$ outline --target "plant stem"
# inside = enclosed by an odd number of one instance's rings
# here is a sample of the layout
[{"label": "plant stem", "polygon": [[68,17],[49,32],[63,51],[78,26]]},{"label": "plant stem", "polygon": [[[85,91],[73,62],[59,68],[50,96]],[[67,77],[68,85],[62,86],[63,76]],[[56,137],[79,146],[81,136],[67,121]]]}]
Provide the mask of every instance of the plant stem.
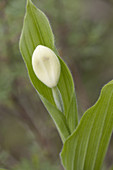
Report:
[{"label": "plant stem", "polygon": [[64,110],[62,98],[61,94],[57,86],[56,86],[52,88],[52,91],[55,103],[58,109],[62,112],[64,112]]}]

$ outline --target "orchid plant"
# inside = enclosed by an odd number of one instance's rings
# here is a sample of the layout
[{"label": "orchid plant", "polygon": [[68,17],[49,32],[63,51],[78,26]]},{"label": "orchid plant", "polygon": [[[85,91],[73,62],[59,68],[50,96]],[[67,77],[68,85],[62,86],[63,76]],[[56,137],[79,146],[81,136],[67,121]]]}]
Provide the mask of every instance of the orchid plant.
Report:
[{"label": "orchid plant", "polygon": [[21,35],[19,45],[22,56],[27,67],[28,72],[30,79],[40,98],[44,104],[48,111],[55,124],[61,138],[63,146],[62,150],[60,154],[60,158],[65,170],[100,170],[106,153],[112,132],[113,128],[113,80],[111,81],[103,87],[99,98],[95,105],[90,108],[83,114],[82,118],[78,122],[78,117],[77,104],[75,90],[72,76],[68,68],[64,62],[60,57],[58,52],[55,46],[54,40],[54,36],[49,22],[45,14],[41,11],[33,4],[31,0],[27,0],[27,4],[26,11]]}]

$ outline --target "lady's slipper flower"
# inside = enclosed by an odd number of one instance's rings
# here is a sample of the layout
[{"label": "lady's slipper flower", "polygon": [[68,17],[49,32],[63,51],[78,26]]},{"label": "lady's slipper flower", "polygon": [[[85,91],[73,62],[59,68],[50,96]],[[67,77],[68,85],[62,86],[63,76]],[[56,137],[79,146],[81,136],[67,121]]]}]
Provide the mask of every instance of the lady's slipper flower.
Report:
[{"label": "lady's slipper flower", "polygon": [[50,48],[40,45],[38,45],[34,51],[32,57],[32,63],[33,69],[36,75],[40,81],[41,81],[46,85],[51,88],[55,87],[57,84],[60,76],[60,72],[61,68],[60,69],[60,64],[59,60],[55,54]]}]

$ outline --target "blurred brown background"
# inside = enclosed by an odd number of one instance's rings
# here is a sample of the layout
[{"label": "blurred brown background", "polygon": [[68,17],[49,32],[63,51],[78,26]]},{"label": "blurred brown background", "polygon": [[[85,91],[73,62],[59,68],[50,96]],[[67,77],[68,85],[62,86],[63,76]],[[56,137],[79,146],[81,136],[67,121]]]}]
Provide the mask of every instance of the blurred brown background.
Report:
[{"label": "blurred brown background", "polygon": [[[62,147],[61,141],[54,125],[49,115],[42,104],[36,92],[30,83],[25,66],[19,51],[18,44],[24,16],[25,12],[25,8],[26,0],[0,0],[0,168],[5,168],[9,170],[63,170],[60,164],[59,153]],[[94,104],[98,97],[102,86],[113,78],[113,0],[66,0],[33,0],[37,7],[44,11],[48,17],[52,26],[55,35],[56,45],[62,57],[68,65],[72,73],[76,87],[79,113],[79,117],[81,117],[85,110]],[[103,167],[103,170],[111,167],[113,163],[113,139],[112,137],[110,144]]]}]

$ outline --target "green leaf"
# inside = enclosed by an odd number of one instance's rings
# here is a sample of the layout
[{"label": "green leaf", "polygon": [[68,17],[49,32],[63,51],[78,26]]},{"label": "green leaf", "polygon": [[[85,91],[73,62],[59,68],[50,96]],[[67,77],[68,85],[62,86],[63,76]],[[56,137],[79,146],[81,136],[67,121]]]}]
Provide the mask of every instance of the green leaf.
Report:
[{"label": "green leaf", "polygon": [[73,131],[76,127],[78,123],[78,119],[77,106],[75,92],[73,80],[71,74],[69,70],[61,58],[58,59],[60,59],[61,67],[61,72],[60,79],[58,85],[58,87],[61,93],[64,105],[64,111],[68,125],[71,132],[73,132]]},{"label": "green leaf", "polygon": [[96,104],[92,107],[86,111],[86,112],[81,119],[79,124],[74,132],[66,141],[63,148],[61,155],[62,160],[63,164],[66,169],[67,170],[100,170],[109,142],[112,133],[113,127],[113,80],[107,84],[102,90],[101,94]]},{"label": "green leaf", "polygon": [[[20,46],[20,50],[28,70],[28,73],[31,81],[37,91],[50,114],[54,121],[59,131],[61,137],[63,141],[65,141],[72,131],[76,128],[78,121],[77,113],[76,100],[73,81],[69,70],[63,61],[59,56],[54,44],[54,37],[48,20],[44,13],[34,6],[31,0],[27,0],[27,5],[26,14],[24,20],[22,32],[19,45]],[[60,61],[61,67],[61,73],[60,78],[58,83],[58,87],[60,91],[62,97],[64,108],[64,113],[60,112],[56,107],[53,96],[52,91],[52,90],[42,83],[36,76],[33,70],[32,65],[32,55],[37,45],[43,45],[48,47],[54,51],[58,57]]]},{"label": "green leaf", "polygon": [[26,15],[25,15],[23,27],[22,31],[19,45],[21,53],[27,66],[28,72],[31,80],[34,86],[38,92],[46,98],[47,98],[48,101],[55,105],[53,98],[51,89],[50,89],[41,82],[39,81],[34,72],[32,66],[32,56],[33,52],[37,45],[41,44],[46,46],[52,49],[54,48],[54,38],[48,21],[43,13],[38,9],[34,6],[30,0],[28,0],[27,3]]}]

